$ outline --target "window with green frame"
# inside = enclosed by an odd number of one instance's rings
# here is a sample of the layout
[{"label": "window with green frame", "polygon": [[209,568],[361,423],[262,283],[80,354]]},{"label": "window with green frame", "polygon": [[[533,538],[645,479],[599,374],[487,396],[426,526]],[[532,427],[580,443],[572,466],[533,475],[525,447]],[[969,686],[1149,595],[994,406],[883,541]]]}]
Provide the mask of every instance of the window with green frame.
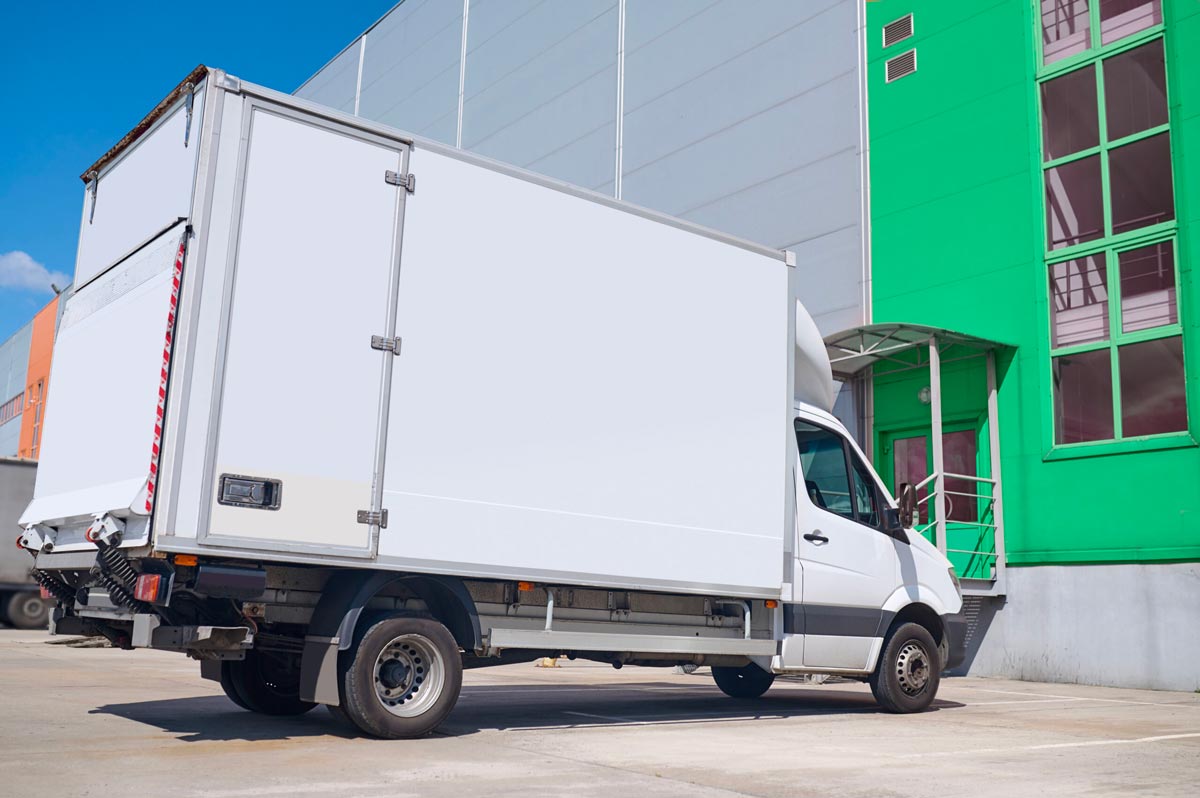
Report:
[{"label": "window with green frame", "polygon": [[1187,431],[1182,335],[1176,293],[1178,268],[1169,120],[1160,0],[1042,0],[1039,87],[1046,228],[1045,250],[1049,297],[1055,445],[1061,445],[1175,434]]}]

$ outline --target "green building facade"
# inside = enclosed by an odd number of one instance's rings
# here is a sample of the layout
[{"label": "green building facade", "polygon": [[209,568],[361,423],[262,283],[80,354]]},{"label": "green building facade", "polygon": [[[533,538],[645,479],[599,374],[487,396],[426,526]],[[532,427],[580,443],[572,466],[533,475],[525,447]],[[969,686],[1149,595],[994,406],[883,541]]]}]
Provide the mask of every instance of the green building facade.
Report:
[{"label": "green building facade", "polygon": [[[1192,266],[1200,260],[1200,2],[1193,0],[1012,0],[954,3],[943,0],[881,0],[867,4],[871,274],[869,319],[875,324],[914,323],[995,342],[999,458],[991,457],[986,360],[949,336],[940,347],[945,472],[1001,479],[1004,552],[996,554],[991,482],[947,479],[946,544],[961,574],[988,584],[1002,555],[1009,578],[1003,596],[974,603],[979,625],[974,673],[1186,689],[1200,688],[1200,567],[1200,292]],[[916,349],[876,363],[867,381],[871,454],[886,480],[913,482],[933,470],[928,354]],[[1122,630],[1128,654],[1111,654],[1115,630]]]}]

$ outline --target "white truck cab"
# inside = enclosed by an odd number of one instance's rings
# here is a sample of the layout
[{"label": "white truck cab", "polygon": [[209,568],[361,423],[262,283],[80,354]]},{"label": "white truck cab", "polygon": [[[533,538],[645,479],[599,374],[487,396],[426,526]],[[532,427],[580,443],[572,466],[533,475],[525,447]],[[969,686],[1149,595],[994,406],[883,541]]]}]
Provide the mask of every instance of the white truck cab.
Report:
[{"label": "white truck cab", "polygon": [[[784,605],[786,636],[775,668],[813,668],[828,672],[873,672],[896,618],[909,607],[927,608],[945,621],[961,610],[961,594],[956,576],[947,559],[928,540],[912,531],[911,509],[904,525],[898,508],[852,437],[834,416],[812,405],[800,404],[796,407],[795,430],[797,442],[797,531],[793,595],[800,603]],[[942,658],[960,661],[961,634],[953,644],[947,635]],[[902,681],[908,689],[919,688],[923,682],[903,674]]]}]

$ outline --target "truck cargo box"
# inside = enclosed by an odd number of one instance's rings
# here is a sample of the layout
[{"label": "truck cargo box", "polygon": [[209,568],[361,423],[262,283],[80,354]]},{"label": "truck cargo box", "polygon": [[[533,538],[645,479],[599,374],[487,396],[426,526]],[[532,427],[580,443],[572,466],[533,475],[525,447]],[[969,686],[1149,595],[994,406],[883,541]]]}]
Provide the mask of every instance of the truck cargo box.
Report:
[{"label": "truck cargo box", "polygon": [[795,271],[790,255],[739,240],[199,68],[116,150],[88,172],[76,291],[68,303],[57,345],[42,469],[24,523],[55,531],[57,552],[88,548],[86,530],[121,524],[126,547],[152,542],[158,550],[503,578],[764,597],[779,595],[791,526],[789,446],[796,369],[826,406],[832,390],[815,326],[793,299]]}]

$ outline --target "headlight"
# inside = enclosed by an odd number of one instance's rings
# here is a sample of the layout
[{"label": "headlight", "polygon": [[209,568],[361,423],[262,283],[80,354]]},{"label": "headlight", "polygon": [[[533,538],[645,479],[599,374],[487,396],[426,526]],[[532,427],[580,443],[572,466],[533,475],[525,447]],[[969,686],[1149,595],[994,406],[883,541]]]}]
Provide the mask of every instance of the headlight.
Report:
[{"label": "headlight", "polygon": [[948,574],[961,601],[962,598],[962,593],[959,579],[956,574],[954,567],[950,566],[948,569]]}]

